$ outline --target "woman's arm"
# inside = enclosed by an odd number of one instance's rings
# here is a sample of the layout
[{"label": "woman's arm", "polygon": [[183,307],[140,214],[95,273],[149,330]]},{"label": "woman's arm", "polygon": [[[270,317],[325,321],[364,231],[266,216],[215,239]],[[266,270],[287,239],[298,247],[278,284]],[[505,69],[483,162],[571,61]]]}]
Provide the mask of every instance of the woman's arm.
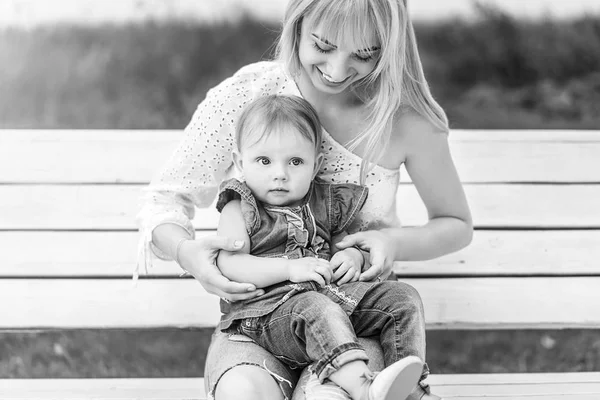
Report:
[{"label": "woman's arm", "polygon": [[372,280],[381,275],[387,276],[391,271],[393,261],[412,261],[432,259],[458,250],[466,246],[471,242],[473,229],[470,211],[462,185],[460,181],[450,153],[447,134],[437,130],[430,123],[419,117],[409,115],[404,117],[400,125],[401,139],[394,142],[394,148],[405,153],[405,166],[426,208],[428,215],[428,222],[422,226],[394,228],[387,228],[377,231],[359,232],[348,236],[338,243],[338,247],[343,248],[356,245],[370,252],[370,262],[372,267],[361,275],[360,280]]},{"label": "woman's arm", "polygon": [[404,123],[405,139],[401,141],[407,150],[405,162],[405,166],[426,208],[428,215],[428,221],[424,226],[385,230],[398,245],[394,259],[410,261],[432,259],[461,249],[471,243],[473,227],[470,209],[450,152],[447,133],[438,131],[428,122],[418,116],[408,116]]},{"label": "woman's arm", "polygon": [[331,270],[327,261],[314,258],[305,258],[294,260],[289,260],[285,258],[275,258],[257,257],[250,254],[250,239],[247,233],[240,205],[240,200],[232,200],[224,206],[221,212],[218,229],[218,234],[230,238],[244,241],[244,246],[237,252],[220,251],[217,261],[218,266],[225,277],[235,281],[252,283],[258,288],[263,288],[271,285],[289,280],[293,282],[299,282],[313,280],[324,285],[331,280]]},{"label": "woman's arm", "polygon": [[235,120],[247,102],[252,100],[254,95],[246,73],[239,73],[227,79],[208,92],[205,100],[201,102],[185,130],[184,135],[177,148],[146,190],[143,206],[137,216],[141,234],[138,259],[138,266],[149,268],[155,256],[167,260],[179,258],[180,265],[197,279],[207,291],[233,301],[247,299],[261,294],[252,284],[234,282],[222,276],[214,261],[221,246],[236,249],[223,243],[234,243],[226,238],[205,237],[180,243],[183,238],[195,239],[195,232],[191,221],[194,217],[195,207],[204,208],[211,206],[217,192],[218,186],[232,163],[231,154],[235,129]]}]

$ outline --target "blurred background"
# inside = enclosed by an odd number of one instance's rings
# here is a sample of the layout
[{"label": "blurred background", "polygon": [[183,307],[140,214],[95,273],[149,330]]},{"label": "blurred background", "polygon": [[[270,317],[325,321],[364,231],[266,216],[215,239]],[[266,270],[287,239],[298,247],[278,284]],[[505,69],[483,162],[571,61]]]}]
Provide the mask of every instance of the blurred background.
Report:
[{"label": "blurred background", "polygon": [[[247,63],[270,58],[286,0],[0,0],[0,128],[64,128],[183,129],[206,91]],[[600,129],[600,2],[596,0],[505,0],[501,2],[460,0],[409,0],[425,71],[435,97],[447,111],[452,128],[505,129]],[[212,330],[90,331],[0,333],[0,378],[203,376],[204,357]],[[434,373],[577,371],[600,370],[600,335],[598,331],[532,331],[428,332],[428,361]]]}]

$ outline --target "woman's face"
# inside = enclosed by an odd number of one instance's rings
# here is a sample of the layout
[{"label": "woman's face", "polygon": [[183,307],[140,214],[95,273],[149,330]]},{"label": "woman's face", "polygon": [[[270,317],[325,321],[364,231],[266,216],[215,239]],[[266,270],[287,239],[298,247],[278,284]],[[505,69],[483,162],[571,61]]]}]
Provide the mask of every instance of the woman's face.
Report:
[{"label": "woman's face", "polygon": [[379,54],[379,44],[373,39],[369,41],[370,45],[366,48],[357,48],[354,44],[347,41],[339,43],[333,43],[332,39],[325,36],[325,30],[320,26],[314,26],[307,20],[302,26],[299,47],[299,58],[303,71],[317,90],[329,94],[338,94],[343,92],[356,82],[364,78],[374,70]]}]

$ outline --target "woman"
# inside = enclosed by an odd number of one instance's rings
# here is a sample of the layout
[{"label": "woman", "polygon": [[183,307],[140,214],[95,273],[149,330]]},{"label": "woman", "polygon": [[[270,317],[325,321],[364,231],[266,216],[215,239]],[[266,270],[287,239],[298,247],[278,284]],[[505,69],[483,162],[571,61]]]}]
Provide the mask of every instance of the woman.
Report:
[{"label": "woman", "polygon": [[[393,261],[421,260],[434,258],[460,249],[470,242],[472,234],[470,211],[450,154],[447,137],[448,125],[444,112],[431,96],[423,73],[405,0],[290,0],[285,15],[276,60],[248,65],[209,91],[187,127],[185,137],[167,164],[151,184],[146,202],[139,215],[142,236],[140,260],[147,265],[153,254],[163,258],[176,260],[183,269],[198,279],[205,289],[227,301],[247,299],[263,293],[252,285],[228,281],[219,271],[214,261],[220,249],[234,251],[244,245],[232,243],[226,238],[212,237],[193,240],[194,231],[190,221],[194,214],[194,207],[208,207],[213,201],[219,184],[229,171],[237,117],[246,104],[260,96],[278,94],[302,96],[316,109],[324,129],[322,146],[325,156],[319,175],[323,180],[338,183],[350,182],[368,186],[370,195],[350,229],[350,234],[337,243],[338,248],[357,246],[369,253],[370,266],[361,275],[360,280],[385,279],[391,272]],[[299,374],[243,336],[227,334],[216,330],[208,353],[205,378],[209,398],[290,399]],[[404,164],[428,211],[429,220],[423,227],[401,228],[395,213],[400,167]],[[425,329],[411,326],[413,344],[425,355]],[[438,399],[422,383],[411,395],[410,399]],[[298,391],[298,395],[319,398],[319,387]],[[380,350],[367,341],[367,350],[379,355],[373,362],[381,361]],[[413,290],[406,296],[413,296],[415,305],[421,303],[417,292]],[[429,372],[425,366],[422,378]]]}]

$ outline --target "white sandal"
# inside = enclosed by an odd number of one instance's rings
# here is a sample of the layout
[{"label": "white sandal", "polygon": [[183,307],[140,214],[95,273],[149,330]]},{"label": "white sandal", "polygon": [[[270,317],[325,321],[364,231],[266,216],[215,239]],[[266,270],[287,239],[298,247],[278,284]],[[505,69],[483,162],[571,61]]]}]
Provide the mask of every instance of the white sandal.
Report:
[{"label": "white sandal", "polygon": [[408,356],[390,365],[381,371],[365,377],[364,390],[360,400],[404,400],[412,393],[420,378],[423,370],[423,363],[417,356]]}]

